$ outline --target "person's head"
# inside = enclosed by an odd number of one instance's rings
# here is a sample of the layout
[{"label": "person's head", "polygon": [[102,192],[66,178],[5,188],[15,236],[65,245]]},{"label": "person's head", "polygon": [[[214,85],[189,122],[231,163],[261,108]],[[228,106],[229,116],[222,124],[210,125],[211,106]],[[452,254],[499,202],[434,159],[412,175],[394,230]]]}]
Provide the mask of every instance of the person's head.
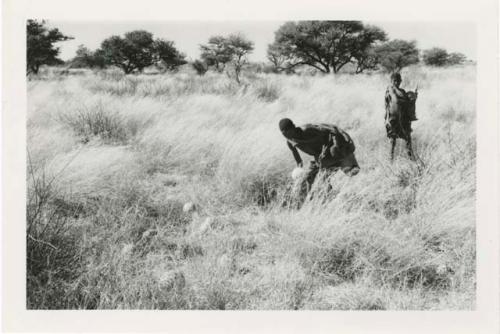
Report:
[{"label": "person's head", "polygon": [[391,74],[391,80],[392,84],[396,86],[398,88],[401,83],[402,79],[400,73],[396,73],[398,72]]},{"label": "person's head", "polygon": [[279,120],[279,127],[282,134],[288,139],[292,139],[296,137],[298,132],[297,128],[291,120],[287,118],[286,118]]}]

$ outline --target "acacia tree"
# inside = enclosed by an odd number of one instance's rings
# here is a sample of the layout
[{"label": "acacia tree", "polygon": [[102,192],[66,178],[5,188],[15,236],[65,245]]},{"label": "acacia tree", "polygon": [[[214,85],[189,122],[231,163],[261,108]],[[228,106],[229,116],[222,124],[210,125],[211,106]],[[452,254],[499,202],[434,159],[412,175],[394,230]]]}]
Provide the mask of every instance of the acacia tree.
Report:
[{"label": "acacia tree", "polygon": [[32,74],[37,74],[41,65],[56,65],[64,62],[58,58],[59,52],[59,48],[55,47],[53,43],[69,40],[73,38],[62,33],[56,28],[49,29],[46,25],[46,21],[27,20],[27,74],[34,73]]},{"label": "acacia tree", "polygon": [[221,36],[213,36],[209,38],[208,43],[200,46],[201,53],[200,57],[207,65],[213,67],[216,71],[221,72],[224,70],[225,66],[231,59],[231,55],[227,46],[227,41],[225,37]]},{"label": "acacia tree", "polygon": [[433,66],[443,66],[447,65],[449,55],[445,49],[441,48],[434,47],[423,52],[423,60],[426,65]]},{"label": "acacia tree", "polygon": [[357,57],[356,58],[356,66],[355,73],[357,74],[361,73],[365,70],[376,70],[379,68],[380,62],[380,58],[379,54],[376,53],[375,48],[371,47],[373,48],[369,48],[363,52]]},{"label": "acacia tree", "polygon": [[145,67],[150,66],[153,62],[152,55],[150,55],[150,47],[146,48],[143,55],[139,48],[134,47],[133,43],[127,41],[119,36],[111,36],[103,41],[101,44],[101,49],[108,64],[119,67],[127,74],[131,73],[136,69],[140,71]]},{"label": "acacia tree", "polygon": [[398,72],[405,67],[419,62],[419,51],[416,45],[416,41],[408,41],[395,39],[397,40],[392,40],[376,47],[374,51],[379,58],[380,64],[387,72]]},{"label": "acacia tree", "polygon": [[286,59],[281,66],[289,69],[301,65],[307,65],[315,68],[324,73],[337,72],[348,63],[361,59],[363,52],[368,50],[371,45],[377,41],[385,39],[385,33],[379,28],[370,26],[366,27],[359,21],[301,21],[297,22],[288,22],[282,25],[275,33],[275,40],[268,48],[268,58],[282,61],[277,56],[282,56]]},{"label": "acacia tree", "polygon": [[361,73],[365,70],[374,70],[378,68],[379,63],[380,59],[379,55],[375,52],[375,48],[377,44],[387,40],[387,36],[385,32],[378,27],[369,25],[364,27],[364,28],[358,36],[355,41],[353,58],[355,59],[356,67],[355,73]]},{"label": "acacia tree", "polygon": [[89,49],[83,45],[79,45],[76,51],[76,55],[70,62],[70,67],[75,68],[104,68],[106,64],[104,57],[101,50],[97,50],[94,52]]},{"label": "acacia tree", "polygon": [[285,55],[280,48],[280,46],[275,44],[268,45],[267,54],[267,59],[272,63],[272,69],[274,73],[279,73],[284,71],[287,73],[294,73],[294,68],[287,63],[288,59]]},{"label": "acacia tree", "polygon": [[181,65],[186,63],[184,54],[180,53],[174,46],[173,42],[160,39],[154,40],[152,33],[142,30],[136,30],[125,34],[123,38],[119,36],[112,36],[104,40],[101,44],[101,51],[107,63],[119,67],[127,74],[131,73],[135,71],[142,72],[144,68],[156,64],[160,64],[169,69],[173,69]]},{"label": "acacia tree", "polygon": [[247,56],[252,52],[254,48],[253,43],[240,34],[234,34],[229,36],[226,40],[226,47],[231,58],[230,62],[232,66],[234,73],[234,77],[238,84],[240,83],[240,74],[243,67],[248,64],[248,60]]},{"label": "acacia tree", "polygon": [[91,67],[90,62],[91,64],[92,51],[83,45],[79,45],[77,48],[75,57],[70,61],[70,67],[75,68],[80,68]]},{"label": "acacia tree", "polygon": [[213,67],[216,71],[221,72],[226,69],[226,73],[230,76],[234,76],[235,80],[240,84],[240,76],[242,68],[249,62],[247,57],[254,49],[254,43],[241,34],[232,34],[226,37],[220,36],[211,36],[207,45],[200,45],[202,59],[208,66]]},{"label": "acacia tree", "polygon": [[179,52],[175,47],[174,42],[161,39],[157,39],[154,44],[154,62],[162,67],[166,68],[168,70],[172,70],[176,69],[180,66],[186,64],[185,55]]}]

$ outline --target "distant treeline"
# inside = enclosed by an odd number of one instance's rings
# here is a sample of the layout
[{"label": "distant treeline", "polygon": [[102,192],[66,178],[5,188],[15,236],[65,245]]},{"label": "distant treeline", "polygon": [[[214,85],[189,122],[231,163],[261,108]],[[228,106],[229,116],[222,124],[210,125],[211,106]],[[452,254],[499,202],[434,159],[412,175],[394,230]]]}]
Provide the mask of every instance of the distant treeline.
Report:
[{"label": "distant treeline", "polygon": [[[360,21],[300,21],[284,23],[275,33],[274,42],[267,47],[267,62],[259,64],[250,64],[247,57],[254,51],[254,43],[241,34],[230,34],[226,36],[211,36],[205,44],[200,45],[201,57],[189,63],[200,76],[210,70],[227,73],[239,83],[241,71],[245,68],[251,68],[266,72],[292,74],[299,68],[307,67],[323,73],[336,73],[343,69],[349,68],[351,72],[360,73],[369,70],[382,70],[388,72],[398,72],[404,67],[422,62],[430,66],[446,66],[463,64],[468,61],[465,55],[456,52],[450,53],[442,47],[419,51],[416,40],[407,41],[398,39],[389,40],[385,31],[376,26],[364,24]],[[93,51],[83,45],[78,46],[75,57],[66,63],[70,68],[95,68],[118,67],[126,73],[141,73],[145,68],[153,66],[164,71],[176,70],[180,66],[188,63],[186,55],[177,49],[174,42],[159,38],[154,38],[153,34],[144,30],[135,30],[120,36],[114,35],[103,40],[99,48]],[[41,65],[56,65],[65,63],[57,57],[60,51],[53,44],[73,38],[63,34],[56,28],[48,28],[45,21],[27,20],[27,73],[37,73]]]}]

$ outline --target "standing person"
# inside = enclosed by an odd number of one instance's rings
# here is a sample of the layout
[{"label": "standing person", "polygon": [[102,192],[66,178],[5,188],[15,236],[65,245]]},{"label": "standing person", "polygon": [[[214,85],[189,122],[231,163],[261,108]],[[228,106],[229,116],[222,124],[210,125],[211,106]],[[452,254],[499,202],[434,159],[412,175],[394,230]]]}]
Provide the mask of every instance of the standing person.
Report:
[{"label": "standing person", "polygon": [[[388,87],[386,91],[385,98],[386,110],[392,99],[393,99],[399,104],[400,104],[408,115],[410,121],[417,121],[415,112],[415,108],[410,108],[409,106],[410,102],[410,98],[407,93],[404,89],[400,88],[400,83],[401,85],[402,79],[400,73],[393,73],[391,76],[391,86]],[[387,119],[387,113],[386,116]]]},{"label": "standing person", "polygon": [[351,176],[357,174],[360,169],[358,164],[354,155],[355,146],[352,140],[348,134],[336,126],[331,124],[308,124],[298,127],[288,118],[283,118],[279,123],[280,131],[287,140],[287,145],[291,151],[298,167],[303,167],[303,162],[298,150],[314,157],[314,161],[311,161],[306,172],[305,179],[307,186],[307,191],[309,191],[320,169],[332,171],[336,171],[340,169],[346,174]]}]

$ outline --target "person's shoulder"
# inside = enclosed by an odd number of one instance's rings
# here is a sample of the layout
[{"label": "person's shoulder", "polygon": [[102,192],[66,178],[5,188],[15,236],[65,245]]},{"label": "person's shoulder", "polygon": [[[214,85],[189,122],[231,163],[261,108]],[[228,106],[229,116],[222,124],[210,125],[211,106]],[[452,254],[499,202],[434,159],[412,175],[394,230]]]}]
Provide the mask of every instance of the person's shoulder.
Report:
[{"label": "person's shoulder", "polygon": [[302,130],[306,130],[313,129],[317,127],[317,125],[312,123],[307,123],[299,126]]},{"label": "person's shoulder", "polygon": [[307,130],[305,130],[306,132],[315,133],[335,132],[338,131],[338,127],[336,125],[328,123],[318,123],[316,124],[308,124]]},{"label": "person's shoulder", "polygon": [[305,135],[316,135],[322,132],[323,131],[323,127],[319,124],[312,123],[309,123],[305,124],[300,126],[300,127]]},{"label": "person's shoulder", "polygon": [[322,128],[327,129],[336,129],[334,130],[338,129],[338,126],[334,124],[330,123],[321,123],[318,125]]}]

